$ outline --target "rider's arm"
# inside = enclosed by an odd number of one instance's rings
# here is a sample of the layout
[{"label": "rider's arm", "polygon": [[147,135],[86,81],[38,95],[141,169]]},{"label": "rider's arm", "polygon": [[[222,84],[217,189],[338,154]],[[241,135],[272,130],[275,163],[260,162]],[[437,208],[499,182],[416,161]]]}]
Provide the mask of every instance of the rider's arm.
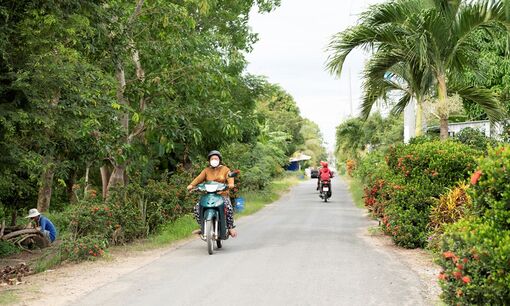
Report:
[{"label": "rider's arm", "polygon": [[192,185],[192,188],[201,183],[205,181],[206,177],[206,169],[204,169],[190,184],[191,187]]},{"label": "rider's arm", "polygon": [[223,171],[225,172],[223,172],[226,178],[227,184],[230,189],[234,188],[234,178],[232,177],[228,177],[228,173],[229,174],[231,170],[227,167],[225,166],[224,170]]},{"label": "rider's arm", "polygon": [[234,179],[233,177],[229,177],[227,180],[228,187],[230,188],[234,188]]}]

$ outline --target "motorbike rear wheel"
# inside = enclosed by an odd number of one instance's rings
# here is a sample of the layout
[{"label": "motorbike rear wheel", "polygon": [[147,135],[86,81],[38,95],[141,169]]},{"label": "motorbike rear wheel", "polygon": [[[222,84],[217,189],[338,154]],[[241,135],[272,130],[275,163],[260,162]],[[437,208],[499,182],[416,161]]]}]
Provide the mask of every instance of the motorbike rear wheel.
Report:
[{"label": "motorbike rear wheel", "polygon": [[213,221],[211,220],[207,220],[206,219],[204,229],[205,227],[205,234],[208,250],[209,255],[212,255],[214,246],[213,245]]},{"label": "motorbike rear wheel", "polygon": [[324,196],[324,202],[327,202],[328,201],[328,197],[326,193]]}]

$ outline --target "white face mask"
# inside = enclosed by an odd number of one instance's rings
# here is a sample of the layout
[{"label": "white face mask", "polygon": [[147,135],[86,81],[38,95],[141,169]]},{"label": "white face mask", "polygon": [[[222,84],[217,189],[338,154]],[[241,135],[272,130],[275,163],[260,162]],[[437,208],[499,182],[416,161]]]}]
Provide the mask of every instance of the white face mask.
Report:
[{"label": "white face mask", "polygon": [[214,168],[218,167],[220,163],[220,161],[216,159],[214,159],[210,161],[210,165]]}]

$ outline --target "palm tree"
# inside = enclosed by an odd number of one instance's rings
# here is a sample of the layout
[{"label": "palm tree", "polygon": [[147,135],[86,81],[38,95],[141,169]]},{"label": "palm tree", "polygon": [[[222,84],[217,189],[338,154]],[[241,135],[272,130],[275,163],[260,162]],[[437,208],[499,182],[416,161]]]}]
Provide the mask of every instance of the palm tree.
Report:
[{"label": "palm tree", "polygon": [[[480,105],[492,120],[499,120],[503,118],[503,112],[495,95],[489,90],[458,85],[450,86],[460,71],[472,65],[472,59],[476,57],[477,50],[469,41],[469,37],[475,30],[483,28],[489,31],[500,24],[509,26],[505,13],[505,7],[501,1],[482,0],[478,1],[430,0],[426,1],[414,0],[397,0],[373,6],[361,16],[359,24],[335,35],[330,45],[333,54],[328,60],[328,68],[333,73],[340,74],[347,55],[356,48],[363,47],[375,51],[376,64],[372,63],[379,71],[389,72],[401,65],[400,69],[405,68],[408,72],[421,74],[426,81],[428,73],[433,76],[438,102],[438,109],[447,109],[449,101],[449,90]],[[403,74],[399,76],[408,81],[408,91],[414,96],[428,92],[427,84],[406,78]],[[440,112],[440,134],[442,139],[448,138],[448,112]],[[375,103],[374,98],[377,94],[365,93],[364,108],[369,110],[370,103]],[[381,83],[380,78],[365,79],[365,89],[370,90],[373,82]],[[410,99],[401,99],[399,105],[403,106]],[[421,88],[413,88],[416,84]],[[380,89],[384,87],[374,87]]]},{"label": "palm tree", "polygon": [[397,103],[393,106],[392,113],[395,115],[402,113],[406,106],[414,99],[417,105],[416,118],[416,137],[423,134],[422,124],[423,118],[423,104],[426,98],[430,93],[433,84],[433,76],[430,70],[426,69],[416,69],[420,66],[401,61],[388,67],[383,63],[386,57],[384,50],[378,50],[367,63],[363,75],[363,93],[361,111],[362,118],[368,118],[373,106],[378,100],[382,99],[386,100],[389,93],[396,92],[400,94],[400,98]]}]

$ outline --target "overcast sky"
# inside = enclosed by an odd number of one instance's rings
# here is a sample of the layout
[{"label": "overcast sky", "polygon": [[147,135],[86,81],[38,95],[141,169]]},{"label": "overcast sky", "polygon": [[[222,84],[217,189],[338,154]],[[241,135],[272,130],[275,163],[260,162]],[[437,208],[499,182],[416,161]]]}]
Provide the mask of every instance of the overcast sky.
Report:
[{"label": "overcast sky", "polygon": [[334,148],[335,136],[335,127],[351,115],[351,103],[354,116],[358,114],[361,81],[359,76],[366,56],[360,51],[354,53],[349,56],[345,65],[343,74],[339,79],[330,75],[324,68],[327,57],[326,47],[334,34],[356,23],[357,15],[371,4],[381,2],[381,0],[282,0],[281,6],[269,14],[252,13],[250,24],[254,32],[259,33],[259,40],[254,46],[253,52],[247,56],[249,62],[248,73],[267,76],[270,82],[279,84],[295,98],[303,116],[312,120],[319,124],[323,135],[329,149]]}]

